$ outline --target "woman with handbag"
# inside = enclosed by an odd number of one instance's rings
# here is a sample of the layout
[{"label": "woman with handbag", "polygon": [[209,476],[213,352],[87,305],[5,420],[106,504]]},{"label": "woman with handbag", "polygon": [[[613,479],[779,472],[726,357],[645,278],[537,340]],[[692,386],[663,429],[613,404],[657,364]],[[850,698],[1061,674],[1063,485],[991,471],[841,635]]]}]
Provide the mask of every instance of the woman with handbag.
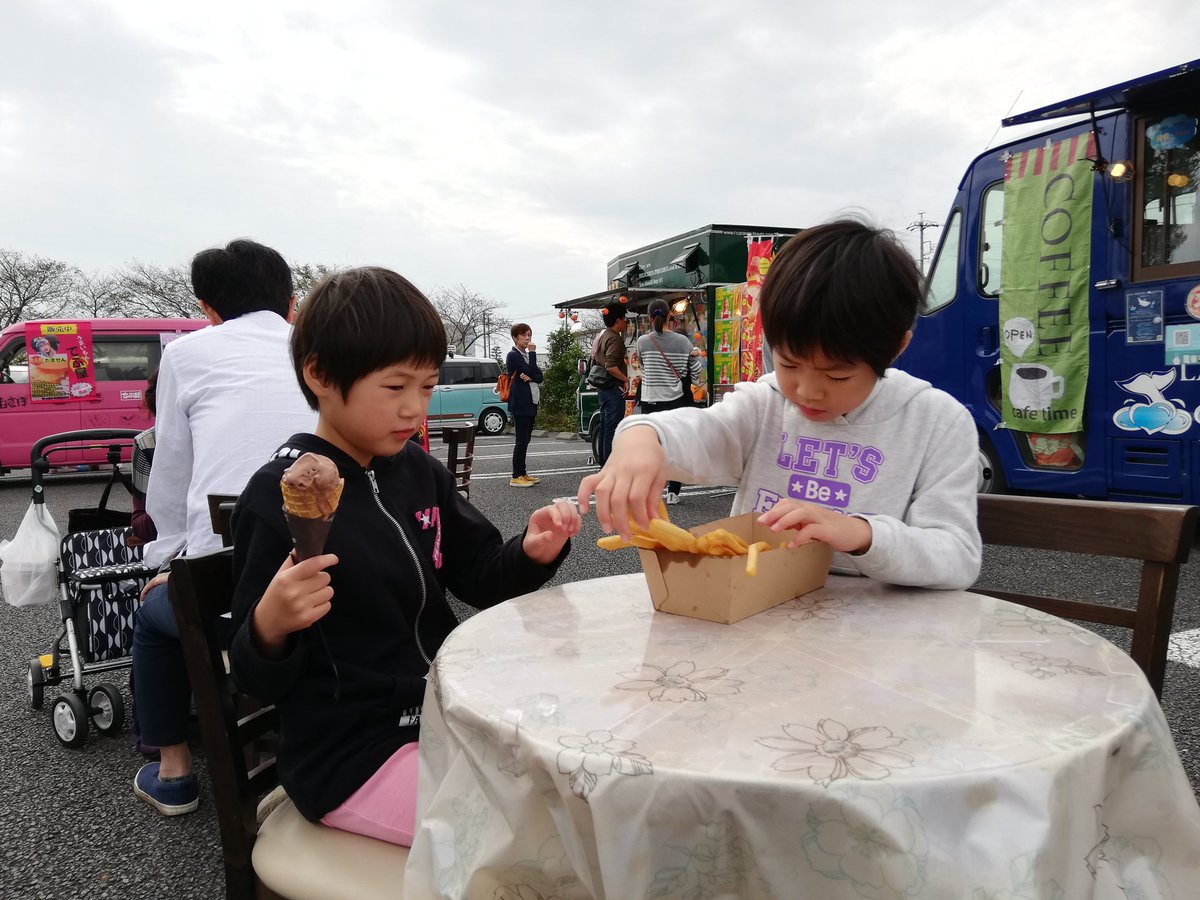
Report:
[{"label": "woman with handbag", "polygon": [[[683,334],[663,329],[670,315],[668,304],[662,298],[651,301],[648,312],[652,325],[652,330],[638,339],[637,351],[641,361],[642,374],[640,391],[642,412],[649,414],[693,405],[692,384],[699,380],[701,360],[689,340]],[[672,481],[667,484],[667,505],[678,504],[681,487],[680,482]]]}]

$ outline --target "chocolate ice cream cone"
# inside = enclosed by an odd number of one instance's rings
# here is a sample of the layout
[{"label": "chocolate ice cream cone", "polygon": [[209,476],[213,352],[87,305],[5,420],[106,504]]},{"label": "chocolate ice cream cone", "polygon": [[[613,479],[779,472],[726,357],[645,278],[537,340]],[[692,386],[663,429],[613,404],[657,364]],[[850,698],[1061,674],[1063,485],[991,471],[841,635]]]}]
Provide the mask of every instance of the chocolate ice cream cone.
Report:
[{"label": "chocolate ice cream cone", "polygon": [[294,555],[299,562],[322,553],[344,486],[344,480],[339,475],[336,465],[329,458],[306,452],[284,472],[280,484],[287,524],[294,543]]}]

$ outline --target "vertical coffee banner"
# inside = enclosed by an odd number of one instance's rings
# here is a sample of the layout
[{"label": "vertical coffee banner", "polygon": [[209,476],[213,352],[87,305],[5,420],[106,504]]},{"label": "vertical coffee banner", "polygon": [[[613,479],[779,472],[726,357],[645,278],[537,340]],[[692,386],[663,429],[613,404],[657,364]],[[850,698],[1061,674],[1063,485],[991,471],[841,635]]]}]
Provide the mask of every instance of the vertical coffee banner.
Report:
[{"label": "vertical coffee banner", "polygon": [[1088,316],[1091,222],[1095,145],[1089,132],[1082,133],[1010,156],[1006,162],[1001,287],[1000,303],[1002,420],[1007,428],[1029,433],[1064,434],[1082,431],[1089,362]]},{"label": "vertical coffee banner", "polygon": [[27,323],[25,327],[26,352],[28,357],[30,397],[31,401],[46,402],[80,400],[94,395],[96,390],[93,362],[91,326],[89,322],[61,322],[57,323]]}]

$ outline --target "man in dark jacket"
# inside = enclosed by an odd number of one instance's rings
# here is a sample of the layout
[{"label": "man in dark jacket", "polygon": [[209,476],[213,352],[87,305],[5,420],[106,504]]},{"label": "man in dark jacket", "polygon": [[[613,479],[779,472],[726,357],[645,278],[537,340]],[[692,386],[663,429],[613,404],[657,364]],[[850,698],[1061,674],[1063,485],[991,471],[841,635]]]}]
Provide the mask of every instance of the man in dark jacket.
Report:
[{"label": "man in dark jacket", "polygon": [[519,323],[513,325],[511,331],[515,347],[507,354],[506,365],[510,378],[510,389],[508,401],[509,411],[515,423],[516,437],[513,452],[511,486],[525,488],[536,484],[541,480],[527,473],[526,456],[540,397],[540,385],[543,381],[543,375],[537,364],[535,347],[532,343],[532,333],[529,324]]}]

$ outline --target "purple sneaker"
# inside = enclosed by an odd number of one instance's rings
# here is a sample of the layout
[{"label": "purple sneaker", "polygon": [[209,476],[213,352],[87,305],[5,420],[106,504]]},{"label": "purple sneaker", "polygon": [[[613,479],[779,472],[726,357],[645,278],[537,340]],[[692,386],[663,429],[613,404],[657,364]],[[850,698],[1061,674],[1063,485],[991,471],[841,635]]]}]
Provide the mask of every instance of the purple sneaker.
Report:
[{"label": "purple sneaker", "polygon": [[135,778],[133,788],[135,794],[166,816],[181,815],[195,811],[198,806],[198,785],[193,773],[177,780],[162,781],[159,777],[160,762],[151,762],[140,768]]}]

